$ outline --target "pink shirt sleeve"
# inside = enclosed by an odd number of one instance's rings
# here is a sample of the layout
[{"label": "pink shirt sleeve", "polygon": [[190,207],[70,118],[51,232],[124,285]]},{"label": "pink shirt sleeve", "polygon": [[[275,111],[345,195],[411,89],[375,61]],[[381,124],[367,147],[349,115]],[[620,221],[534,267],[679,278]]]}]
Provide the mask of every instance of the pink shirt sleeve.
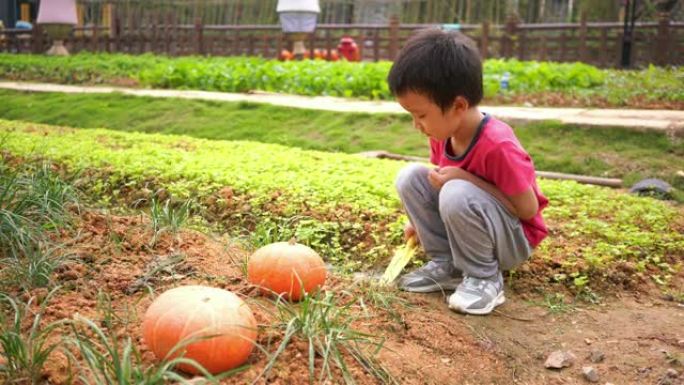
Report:
[{"label": "pink shirt sleeve", "polygon": [[529,155],[518,145],[511,141],[505,141],[500,143],[489,152],[486,159],[486,167],[487,173],[486,178],[507,196],[519,194],[533,186],[536,177],[533,163]]}]

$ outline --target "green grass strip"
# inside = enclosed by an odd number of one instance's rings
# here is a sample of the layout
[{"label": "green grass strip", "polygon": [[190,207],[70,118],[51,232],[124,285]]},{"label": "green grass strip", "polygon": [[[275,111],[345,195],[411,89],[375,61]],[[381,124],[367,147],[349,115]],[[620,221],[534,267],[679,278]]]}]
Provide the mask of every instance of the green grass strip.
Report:
[{"label": "green grass strip", "polygon": [[[84,130],[0,120],[0,144],[11,154],[23,157],[46,157],[66,165],[74,173],[85,170],[106,171],[109,179],[97,181],[103,186],[139,188],[147,181],[157,181],[175,195],[181,197],[209,195],[224,186],[231,186],[235,192],[249,197],[250,206],[242,209],[245,215],[259,208],[278,207],[274,215],[288,217],[306,210],[329,217],[339,215],[339,222],[357,229],[355,240],[366,243],[363,249],[349,242],[340,244],[346,259],[366,265],[389,255],[393,245],[399,244],[400,205],[392,183],[402,163],[390,161],[361,159],[356,156],[303,150],[279,145],[240,141],[211,141],[182,136],[117,132],[103,129]],[[617,191],[567,182],[541,180],[539,185],[552,202],[545,214],[553,234],[536,252],[528,278],[548,282],[553,279],[579,287],[608,284],[616,266],[626,266],[632,271],[664,284],[681,268],[681,253],[684,248],[684,236],[681,209],[659,201],[631,196]]]},{"label": "green grass strip", "polygon": [[[28,93],[0,89],[0,118],[85,128],[107,128],[116,130],[185,135],[208,139],[255,141],[322,151],[354,153],[375,150],[382,150],[408,155],[427,157],[429,150],[424,136],[412,127],[410,114],[396,114],[343,113],[290,108],[261,104],[136,97],[116,94],[104,95],[89,95],[54,93]],[[684,177],[678,176],[677,171],[684,170],[684,141],[671,139],[661,133],[637,132],[622,128],[584,128],[552,122],[514,125],[517,135],[534,160],[539,170],[617,178],[623,178],[627,187],[644,178],[659,178],[684,191]],[[684,193],[678,199],[684,202]]]}]

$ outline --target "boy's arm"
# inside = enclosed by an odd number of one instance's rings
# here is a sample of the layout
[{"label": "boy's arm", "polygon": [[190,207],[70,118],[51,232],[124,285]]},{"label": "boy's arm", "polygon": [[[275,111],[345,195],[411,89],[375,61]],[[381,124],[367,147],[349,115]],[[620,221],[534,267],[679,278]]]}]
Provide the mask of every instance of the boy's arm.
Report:
[{"label": "boy's arm", "polygon": [[439,190],[448,181],[454,179],[460,179],[465,180],[473,184],[492,195],[498,200],[515,216],[523,220],[528,220],[534,217],[538,210],[538,201],[531,186],[525,191],[519,194],[509,196],[500,191],[496,186],[473,174],[458,167],[443,167],[445,168],[431,170],[428,176],[429,181],[433,187]]}]

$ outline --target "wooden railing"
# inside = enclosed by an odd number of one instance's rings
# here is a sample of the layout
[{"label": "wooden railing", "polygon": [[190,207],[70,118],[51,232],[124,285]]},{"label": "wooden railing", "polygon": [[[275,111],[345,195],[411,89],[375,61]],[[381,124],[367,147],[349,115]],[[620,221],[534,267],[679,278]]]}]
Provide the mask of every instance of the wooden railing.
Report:
[{"label": "wooden railing", "polygon": [[[307,48],[333,50],[342,36],[350,36],[356,40],[364,61],[392,60],[411,34],[420,29],[433,27],[456,28],[475,40],[484,58],[506,57],[524,60],[581,61],[604,67],[617,67],[620,63],[623,23],[589,23],[584,19],[579,23],[555,24],[520,24],[512,21],[504,25],[474,24],[457,26],[451,25],[401,24],[395,18],[387,25],[341,24],[321,24],[309,37]],[[205,25],[198,19],[194,25],[177,25],[170,18],[142,26],[126,25],[115,20],[112,27],[76,27],[65,43],[70,51],[121,52],[135,54],[149,52],[174,56],[191,55],[205,55],[228,56],[244,55],[276,58],[283,48],[290,48],[292,44],[277,25]],[[636,23],[633,49],[633,63],[640,66],[651,64],[664,65],[684,65],[684,24],[663,18],[658,22]],[[39,26],[30,31],[11,29],[0,30],[0,52],[39,53],[46,51],[51,43]]]}]

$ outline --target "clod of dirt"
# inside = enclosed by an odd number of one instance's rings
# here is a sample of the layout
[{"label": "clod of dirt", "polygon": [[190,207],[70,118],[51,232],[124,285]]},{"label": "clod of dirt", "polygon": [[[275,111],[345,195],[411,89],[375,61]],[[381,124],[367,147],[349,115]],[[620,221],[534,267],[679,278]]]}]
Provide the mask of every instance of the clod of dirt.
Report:
[{"label": "clod of dirt", "polygon": [[666,372],[658,381],[657,384],[660,385],[670,385],[681,384],[681,383],[677,378],[679,377],[679,373],[674,369],[669,368]]},{"label": "clod of dirt", "polygon": [[575,362],[576,356],[572,352],[568,351],[563,351],[560,350],[552,352],[548,357],[544,365],[548,369],[560,369],[571,366]]},{"label": "clod of dirt", "polygon": [[594,383],[599,381],[599,375],[595,368],[594,368],[590,366],[586,367],[582,367],[582,373],[585,379],[590,382]]},{"label": "clod of dirt", "polygon": [[605,358],[605,354],[602,351],[598,350],[594,350],[590,353],[589,358],[592,363],[598,363],[602,362]]}]

